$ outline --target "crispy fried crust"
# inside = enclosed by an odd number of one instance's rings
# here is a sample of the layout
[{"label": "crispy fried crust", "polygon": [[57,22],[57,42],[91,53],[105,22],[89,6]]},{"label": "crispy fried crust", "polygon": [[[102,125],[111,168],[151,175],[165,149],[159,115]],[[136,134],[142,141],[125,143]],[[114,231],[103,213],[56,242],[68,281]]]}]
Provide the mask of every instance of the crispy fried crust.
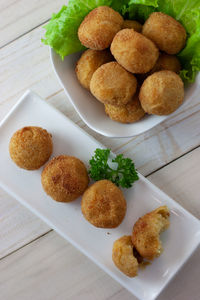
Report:
[{"label": "crispy fried crust", "polygon": [[136,91],[137,85],[137,81],[134,75],[128,72],[116,62],[112,62],[105,64],[98,68],[94,73],[91,80],[90,85],[90,89],[92,94],[100,101],[104,103],[115,105],[123,105],[127,103],[131,100]]},{"label": "crispy fried crust", "polygon": [[165,14],[160,12],[156,12],[152,13],[143,26],[142,34],[153,41],[158,47],[159,49],[164,51],[169,54],[176,54],[185,46],[186,38],[186,32],[183,26],[173,18],[168,15]]},{"label": "crispy fried crust", "polygon": [[77,77],[82,86],[87,89],[90,90],[90,82],[93,74],[101,65],[111,61],[114,59],[109,50],[106,50],[100,51],[88,49],[82,55],[78,61],[75,69]]},{"label": "crispy fried crust", "polygon": [[104,228],[114,228],[118,226],[123,220],[125,216],[126,212],[126,201],[120,189],[114,184],[108,180],[100,180],[95,183],[86,190],[82,197],[81,206],[82,212],[85,218],[93,225],[97,227]]},{"label": "crispy fried crust", "polygon": [[138,22],[133,20],[124,20],[122,27],[122,29],[129,28],[129,29],[133,29],[137,32],[141,33],[142,29],[142,25]]},{"label": "crispy fried crust", "polygon": [[131,236],[123,236],[114,242],[112,252],[112,258],[114,263],[118,269],[126,275],[130,277],[134,277],[137,276],[138,270],[139,265],[137,260],[133,253],[133,245],[131,240]]},{"label": "crispy fried crust", "polygon": [[132,123],[137,121],[141,119],[145,114],[145,113],[141,105],[137,94],[136,94],[131,101],[130,101],[125,105],[121,106],[117,106],[108,104],[105,104],[105,111],[106,113],[112,120],[123,123]]},{"label": "crispy fried crust", "polygon": [[156,257],[160,255],[162,251],[162,245],[159,239],[159,235],[162,231],[166,230],[169,226],[169,214],[170,216],[169,210],[166,206],[162,206],[147,214],[140,218],[135,224],[133,228],[132,241],[137,250],[142,257],[152,260]]},{"label": "crispy fried crust", "polygon": [[181,69],[181,65],[178,59],[175,55],[170,55],[163,53],[161,53],[154,67],[153,68],[150,72],[152,75],[155,71],[156,72],[163,70],[167,70],[172,71],[178,74],[179,73]]},{"label": "crispy fried crust", "polygon": [[160,53],[160,55],[153,68],[148,73],[142,74],[137,74],[137,76],[138,82],[143,83],[144,80],[149,76],[156,72],[163,70],[167,70],[172,71],[178,74],[180,74],[179,73],[181,69],[181,65],[178,59],[175,55],[171,55],[163,53]]},{"label": "crispy fried crust", "polygon": [[175,73],[171,71],[163,70],[164,71],[155,72],[144,81],[140,90],[139,97],[142,107],[148,114],[162,115],[166,115],[170,114],[176,110],[183,102],[184,98],[184,85],[180,77]]},{"label": "crispy fried crust", "polygon": [[75,157],[71,156],[64,155],[60,155],[60,156],[53,158],[45,167],[42,173],[41,181],[45,192],[55,200],[61,202],[69,202],[74,200],[84,193],[87,187],[89,182],[89,180],[86,168],[82,161]]},{"label": "crispy fried crust", "polygon": [[10,141],[9,148],[10,155],[12,160],[21,168],[29,170],[34,170],[40,168],[49,158],[51,156],[53,147],[51,135],[44,129],[39,127],[29,126],[21,129],[15,132],[12,137]]},{"label": "crispy fried crust", "polygon": [[115,35],[121,28],[123,23],[123,19],[119,13],[115,11],[111,8],[107,6],[100,6],[91,11],[85,18],[81,24],[78,30],[78,35],[79,39],[84,46],[91,49],[96,50],[101,50],[105,49],[109,47]]},{"label": "crispy fried crust", "polygon": [[159,56],[159,52],[157,48],[153,42],[141,34],[137,32],[132,29],[123,29],[116,34],[111,45],[111,51],[117,62],[130,72],[135,73],[145,73],[151,70],[155,64]]}]

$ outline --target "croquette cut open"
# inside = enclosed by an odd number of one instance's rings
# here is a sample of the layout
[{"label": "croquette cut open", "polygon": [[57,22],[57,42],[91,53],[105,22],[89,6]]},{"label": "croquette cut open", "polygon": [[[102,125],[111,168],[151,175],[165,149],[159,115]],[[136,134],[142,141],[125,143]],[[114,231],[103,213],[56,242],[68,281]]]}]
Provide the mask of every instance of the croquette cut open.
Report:
[{"label": "croquette cut open", "polygon": [[161,254],[163,249],[162,244],[159,237],[160,233],[165,230],[169,227],[169,218],[170,214],[169,210],[167,206],[162,206],[146,214],[137,221],[133,227],[132,237],[132,241],[135,247],[138,252],[142,257],[147,259],[152,260],[157,257]]},{"label": "croquette cut open", "polygon": [[117,268],[126,275],[130,277],[133,277],[137,276],[139,265],[139,263],[137,259],[134,255],[134,247],[131,238],[131,236],[122,236],[122,237],[115,241],[113,245],[112,254],[112,259]]}]

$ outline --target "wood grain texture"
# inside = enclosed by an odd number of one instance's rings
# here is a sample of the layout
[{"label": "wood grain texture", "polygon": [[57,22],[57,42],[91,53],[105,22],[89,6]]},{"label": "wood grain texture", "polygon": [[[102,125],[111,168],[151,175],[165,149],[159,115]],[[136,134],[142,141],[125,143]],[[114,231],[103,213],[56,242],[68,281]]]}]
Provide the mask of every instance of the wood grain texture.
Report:
[{"label": "wood grain texture", "polygon": [[27,2],[27,0],[8,0],[10,1],[0,0],[0,29],[1,33],[0,46],[1,47],[12,41],[41,24],[50,19],[53,12],[58,12],[62,6],[68,2],[63,0],[32,0]]},{"label": "wood grain texture", "polygon": [[[106,146],[118,153],[122,152],[127,156],[133,158],[139,171],[146,175],[166,165],[171,163],[150,176],[149,179],[200,219],[199,196],[199,184],[200,172],[198,166],[200,155],[200,147],[184,156],[189,151],[200,145],[200,107],[199,98],[187,103],[183,111],[170,118],[162,124],[142,135],[130,139],[110,139],[99,135],[92,131],[82,122],[65,95],[56,78],[50,65],[48,48],[41,43],[41,38],[44,34],[44,29],[38,25],[43,23],[67,1],[59,0],[33,0],[28,2],[24,0],[10,0],[6,1],[0,0],[0,28],[1,32],[0,51],[0,121],[8,112],[25,90],[30,88],[60,110],[73,121]],[[0,189],[0,259],[0,284],[1,298],[6,300],[47,299],[99,300],[110,299],[121,300],[136,299],[72,246],[53,232],[41,237],[39,237],[49,231],[49,227]],[[200,251],[199,249],[159,298],[159,300],[195,300],[199,299],[200,289],[198,276],[200,267]],[[170,163],[181,156],[184,157]]]},{"label": "wood grain texture", "polygon": [[144,175],[148,174],[196,147],[200,144],[200,131],[197,129],[200,128],[200,104],[199,99],[194,99],[186,104],[183,110],[151,130],[139,136],[130,139],[110,139],[97,134],[88,128],[79,118],[60,86],[52,70],[49,59],[49,48],[41,44],[40,39],[43,34],[43,29],[39,27],[16,41],[0,50],[0,121],[26,89],[30,88],[42,97],[53,103],[67,115],[72,120],[106,146],[117,152],[122,152],[134,159],[137,167]]},{"label": "wood grain texture", "polygon": [[[126,139],[112,139],[101,136],[90,129],[82,122],[67,98],[59,84],[52,70],[49,59],[49,52],[48,48],[41,44],[40,40],[44,30],[40,27],[23,36],[0,50],[0,120],[1,120],[27,88],[30,88],[44,98],[61,111],[68,117],[106,146],[110,148],[118,153],[122,152],[133,159],[140,172],[146,175],[159,168],[194,148],[200,144],[200,104],[198,98],[187,105],[183,111],[174,117],[170,117],[167,121],[146,133],[137,137]],[[36,237],[35,226],[39,228],[37,218],[33,217],[32,222],[37,222],[33,226],[25,227],[21,225],[22,220],[25,215],[24,211],[14,209],[16,202],[7,196],[1,198],[1,204],[6,208],[7,203],[10,210],[7,198],[13,203],[13,216],[9,221],[10,229],[15,227],[15,231],[10,230],[11,234],[5,243],[0,243],[0,253],[3,256],[15,250]],[[5,228],[7,220],[2,219],[0,228]],[[38,230],[38,236],[46,230]],[[28,239],[24,238],[26,235]],[[26,217],[24,222],[26,223]]]},{"label": "wood grain texture", "polygon": [[[53,300],[57,299],[62,300],[70,299],[71,300],[109,300],[113,299],[118,300],[136,300],[136,298],[123,288],[78,251],[54,232],[50,232],[49,234],[19,250],[12,255],[5,258],[0,262],[0,277],[1,295],[2,299],[11,300],[11,299],[20,300],[32,299]],[[200,266],[200,249],[198,249],[190,260],[178,274],[173,281],[157,300],[167,300],[171,299],[180,300],[198,300],[200,288],[197,280]],[[191,299],[191,290],[194,297]],[[190,280],[191,275],[194,279]]]},{"label": "wood grain texture", "polygon": [[34,239],[43,234],[49,231],[51,229],[47,225],[25,208],[7,194],[4,191],[0,190],[0,258],[5,256],[26,244],[30,242]]},{"label": "wood grain texture", "polygon": [[170,164],[148,177],[148,179],[166,193],[190,212],[195,216],[200,219],[200,194],[199,190],[200,174],[199,161],[200,163],[200,146],[198,148],[189,153]]},{"label": "wood grain texture", "polygon": [[[39,299],[45,300],[48,299],[72,299],[76,300],[83,299],[91,300],[95,299],[100,300],[105,300],[109,299],[122,300],[131,299],[136,300],[136,298],[123,288],[71,245],[61,238],[55,232],[51,232],[43,237],[12,254],[0,261],[0,278],[1,294],[3,298],[8,300]],[[200,217],[199,201],[199,186],[200,170],[196,164],[200,157],[200,147],[185,156],[163,168],[149,177],[152,182],[163,188],[164,191],[169,193],[172,197],[198,217]],[[166,300],[173,299],[178,300],[199,299],[200,288],[199,284],[198,275],[200,267],[200,247],[188,262],[157,300]],[[188,170],[194,170],[190,180],[185,175]],[[189,186],[188,193],[181,187],[184,185]]]},{"label": "wood grain texture", "polygon": [[136,137],[123,139],[109,138],[99,135],[86,126],[75,112],[72,106],[67,99],[65,93],[62,91],[48,98],[48,100],[51,104],[60,110],[69,118],[104,145],[109,148],[110,148],[116,153],[123,153],[124,155],[133,159],[139,171],[145,176],[174,160],[184,154],[200,145],[200,103],[197,98],[192,104],[188,103],[182,111],[173,117],[169,117],[169,119],[147,132]]}]

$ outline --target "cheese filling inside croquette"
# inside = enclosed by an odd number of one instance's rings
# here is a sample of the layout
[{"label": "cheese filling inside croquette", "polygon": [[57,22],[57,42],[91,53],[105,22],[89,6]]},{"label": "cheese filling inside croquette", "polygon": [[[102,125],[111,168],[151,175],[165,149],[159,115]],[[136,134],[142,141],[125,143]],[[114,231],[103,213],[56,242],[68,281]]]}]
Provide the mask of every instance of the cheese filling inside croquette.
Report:
[{"label": "cheese filling inside croquette", "polygon": [[145,215],[138,220],[133,227],[132,240],[135,247],[139,253],[142,257],[147,259],[152,260],[160,255],[163,251],[162,244],[159,237],[160,233],[165,230],[169,227],[169,214],[170,216],[169,210],[167,206],[162,206]]},{"label": "cheese filling inside croquette", "polygon": [[114,242],[112,252],[112,258],[114,263],[118,269],[126,275],[130,277],[134,277],[137,276],[140,261],[142,261],[142,259],[135,249],[133,245],[131,240],[131,236],[123,236]]}]

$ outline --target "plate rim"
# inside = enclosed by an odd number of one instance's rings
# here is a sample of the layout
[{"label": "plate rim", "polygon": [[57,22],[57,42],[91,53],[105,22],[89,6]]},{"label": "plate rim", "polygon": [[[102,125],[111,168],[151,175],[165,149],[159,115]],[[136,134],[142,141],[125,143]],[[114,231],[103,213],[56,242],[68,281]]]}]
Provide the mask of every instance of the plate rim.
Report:
[{"label": "plate rim", "polygon": [[[0,181],[0,187],[4,190],[20,203],[31,211],[48,225],[52,228],[61,236],[75,247],[99,267],[110,276],[115,279],[118,283],[139,299],[143,299],[147,300],[147,298],[142,298],[137,293],[133,294],[133,292],[126,283],[121,282],[119,277],[113,273],[110,269],[99,263],[96,259],[89,255],[85,249],[81,246],[80,246],[73,240],[60,231],[53,223],[34,208],[21,197],[19,196]],[[27,90],[19,99],[16,103],[10,110],[0,123],[0,130],[4,124],[5,127],[9,119],[15,111],[21,105],[26,101],[28,96],[30,102],[33,97],[35,98],[44,105],[48,105],[51,110],[58,112],[61,117],[67,119],[70,123],[92,140],[97,143],[100,147],[105,148],[102,144],[71,120],[65,115],[60,111],[49,103],[42,99],[37,93]],[[173,204],[175,202],[176,207],[181,209],[188,217],[193,219],[194,222],[200,224],[200,220],[191,213],[172,198],[169,196],[141,174],[138,172],[140,178],[151,187],[154,191],[158,192],[162,195]],[[155,300],[161,293],[169,284],[176,275],[188,261],[200,244],[200,235],[199,235],[196,243],[187,257],[174,272],[175,273],[171,274],[163,285],[154,296],[148,298],[148,300]]]}]

